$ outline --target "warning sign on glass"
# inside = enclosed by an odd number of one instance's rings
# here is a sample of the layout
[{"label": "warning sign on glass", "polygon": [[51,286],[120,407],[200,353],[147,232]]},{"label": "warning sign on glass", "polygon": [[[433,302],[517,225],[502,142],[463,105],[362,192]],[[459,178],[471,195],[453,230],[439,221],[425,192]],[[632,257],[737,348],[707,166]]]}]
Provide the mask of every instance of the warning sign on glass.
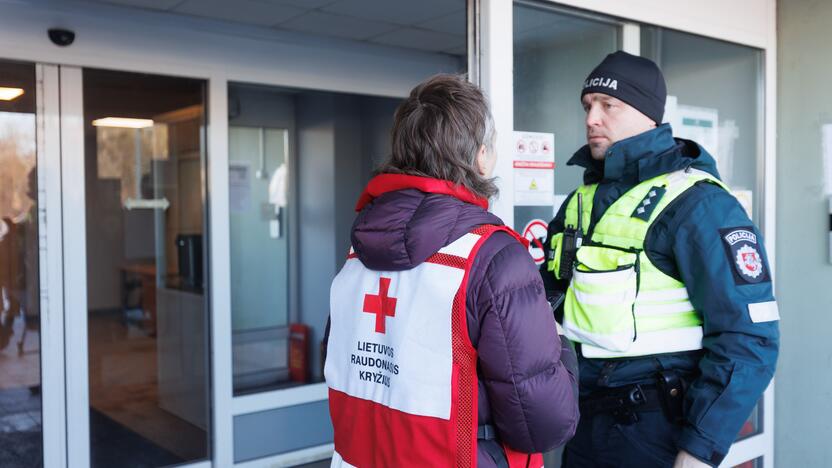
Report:
[{"label": "warning sign on glass", "polygon": [[514,205],[519,206],[551,206],[553,202],[554,188],[554,170],[555,166],[554,153],[554,134],[546,133],[514,131],[514,151],[513,160],[514,182]]}]

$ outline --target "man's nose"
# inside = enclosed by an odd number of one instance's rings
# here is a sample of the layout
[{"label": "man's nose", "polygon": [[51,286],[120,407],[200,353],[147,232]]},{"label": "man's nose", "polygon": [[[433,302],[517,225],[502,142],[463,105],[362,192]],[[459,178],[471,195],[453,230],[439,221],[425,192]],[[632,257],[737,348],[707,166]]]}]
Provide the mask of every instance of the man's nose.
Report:
[{"label": "man's nose", "polygon": [[585,122],[588,128],[599,126],[601,123],[601,113],[597,106],[591,106],[587,112]]}]

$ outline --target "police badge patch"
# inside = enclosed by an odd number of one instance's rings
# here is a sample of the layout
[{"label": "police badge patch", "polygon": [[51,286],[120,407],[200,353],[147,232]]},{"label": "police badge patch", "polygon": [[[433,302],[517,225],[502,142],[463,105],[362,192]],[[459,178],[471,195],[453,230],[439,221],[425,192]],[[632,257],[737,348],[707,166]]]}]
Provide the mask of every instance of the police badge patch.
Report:
[{"label": "police badge patch", "polygon": [[761,255],[757,237],[752,226],[723,229],[719,231],[730,263],[734,266],[732,271],[736,284],[754,284],[771,280]]}]

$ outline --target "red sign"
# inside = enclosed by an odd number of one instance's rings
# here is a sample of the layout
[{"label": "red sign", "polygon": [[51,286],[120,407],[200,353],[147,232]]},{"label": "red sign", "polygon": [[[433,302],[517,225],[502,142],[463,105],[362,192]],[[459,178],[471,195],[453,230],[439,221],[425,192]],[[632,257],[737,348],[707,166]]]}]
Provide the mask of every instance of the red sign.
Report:
[{"label": "red sign", "polygon": [[543,161],[530,161],[517,160],[513,161],[513,168],[543,169],[555,169],[555,163],[550,161],[549,162]]}]

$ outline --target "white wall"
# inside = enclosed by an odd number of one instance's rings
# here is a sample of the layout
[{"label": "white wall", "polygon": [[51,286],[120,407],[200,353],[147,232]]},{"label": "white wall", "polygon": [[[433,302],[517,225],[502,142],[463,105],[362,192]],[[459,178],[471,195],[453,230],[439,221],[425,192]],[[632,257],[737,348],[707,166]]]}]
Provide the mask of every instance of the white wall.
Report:
[{"label": "white wall", "polygon": [[828,82],[832,72],[832,54],[828,46],[832,21],[832,1],[787,0],[779,3],[778,14],[780,60],[778,64],[779,148],[778,227],[777,295],[781,314],[781,351],[777,379],[775,452],[777,467],[832,467],[832,444],[828,441],[832,435],[832,347],[829,340],[832,327],[832,266],[828,261],[827,233],[829,221],[824,185],[820,125],[832,123],[832,95],[828,91]]}]

